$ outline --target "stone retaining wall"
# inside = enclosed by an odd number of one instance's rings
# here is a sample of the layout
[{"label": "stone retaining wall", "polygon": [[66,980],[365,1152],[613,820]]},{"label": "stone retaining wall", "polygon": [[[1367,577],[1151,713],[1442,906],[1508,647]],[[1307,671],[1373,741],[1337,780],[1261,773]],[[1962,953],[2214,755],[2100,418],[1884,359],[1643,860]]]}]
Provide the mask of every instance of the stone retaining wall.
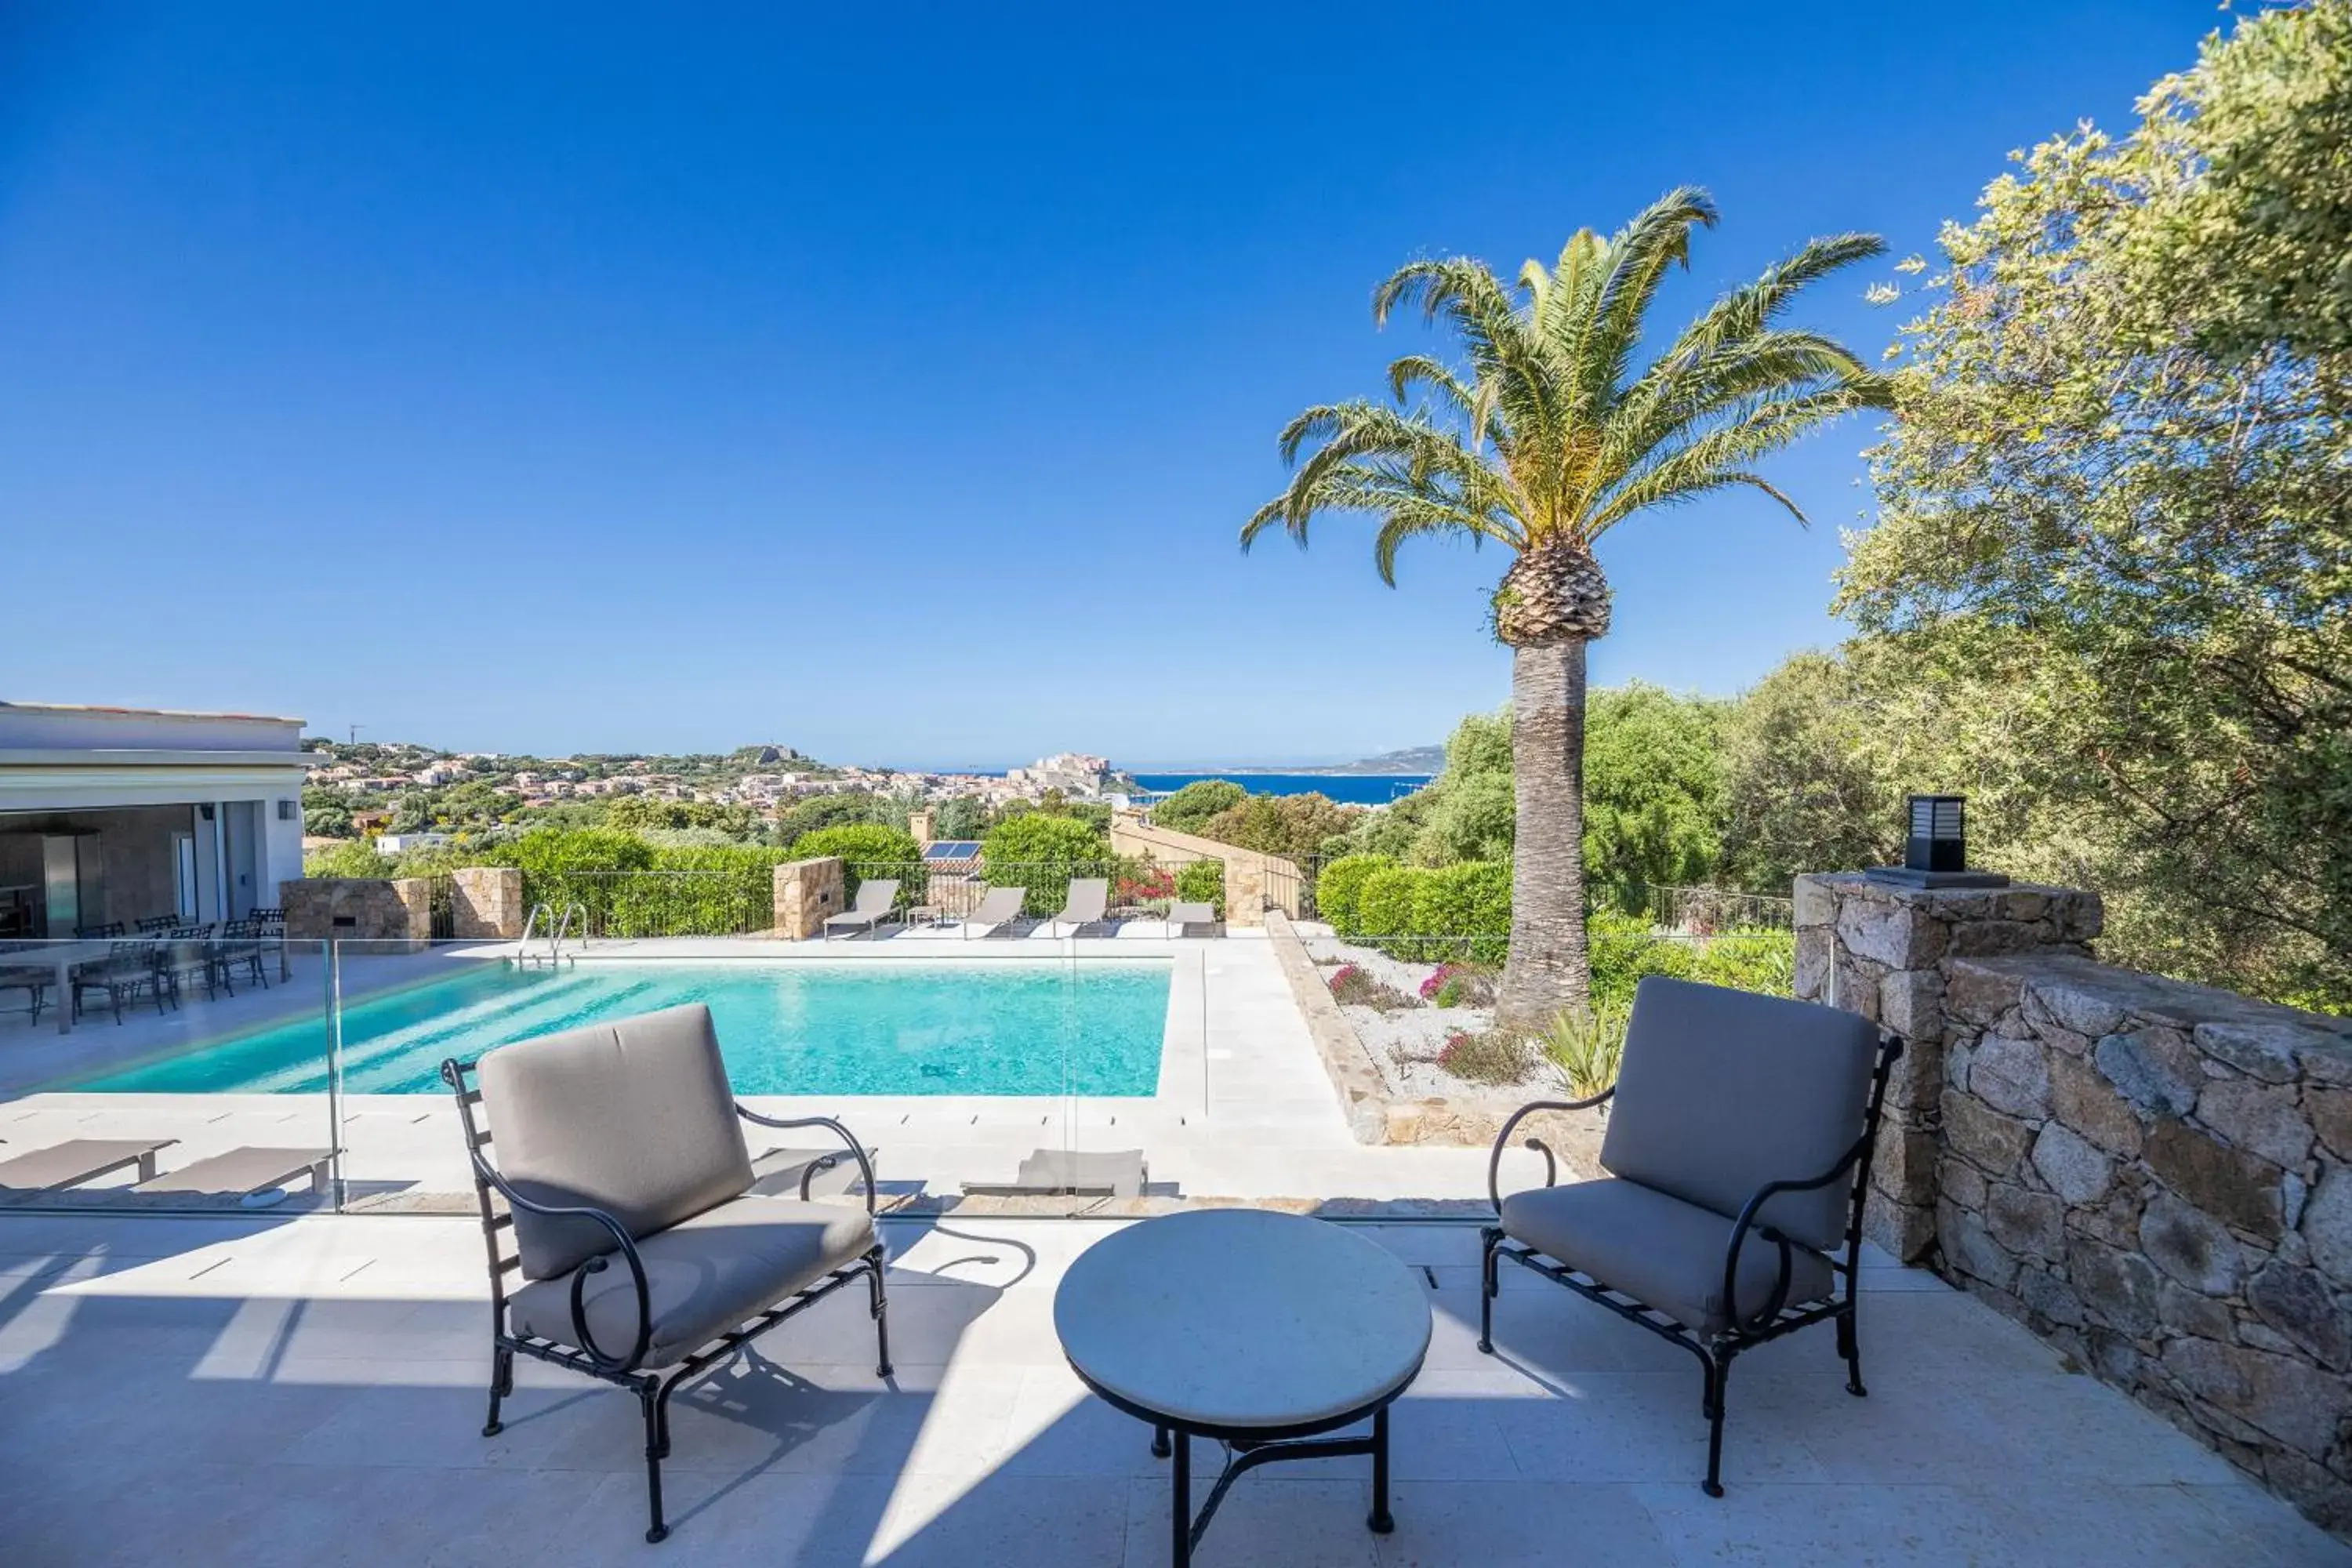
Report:
[{"label": "stone retaining wall", "polygon": [[2095,894],[2044,887],[1926,891],[1843,875],[1797,879],[1798,994],[1867,1016],[1906,1041],[1874,1162],[1868,1227],[1874,1240],[1969,1289],[2248,1469],[2328,1529],[2352,1533],[2352,1024],[2103,964],[2087,952],[2102,919]]},{"label": "stone retaining wall", "polygon": [[1264,923],[1265,910],[1277,910],[1295,920],[1303,877],[1295,861],[1157,826],[1132,810],[1115,812],[1111,826],[1111,845],[1114,854],[1148,857],[1157,862],[1183,864],[1204,858],[1223,862],[1225,921],[1231,929],[1255,928]]},{"label": "stone retaining wall", "polygon": [[2205,1440],[2334,1531],[2352,1531],[2352,1026],[2058,953],[1952,962],[1943,997],[1948,1038],[1937,1222],[1944,1271]]}]

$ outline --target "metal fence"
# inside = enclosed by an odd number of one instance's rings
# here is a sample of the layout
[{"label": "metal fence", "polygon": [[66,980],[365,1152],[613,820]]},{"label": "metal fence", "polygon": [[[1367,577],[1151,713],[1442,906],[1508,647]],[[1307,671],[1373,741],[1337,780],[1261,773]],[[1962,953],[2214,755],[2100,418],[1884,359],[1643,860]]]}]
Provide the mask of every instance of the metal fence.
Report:
[{"label": "metal fence", "polygon": [[576,903],[585,912],[587,935],[601,938],[720,936],[765,932],[774,926],[773,872],[768,864],[738,868],[679,870],[572,870],[526,875],[525,896],[527,905],[545,904],[560,913]]}]

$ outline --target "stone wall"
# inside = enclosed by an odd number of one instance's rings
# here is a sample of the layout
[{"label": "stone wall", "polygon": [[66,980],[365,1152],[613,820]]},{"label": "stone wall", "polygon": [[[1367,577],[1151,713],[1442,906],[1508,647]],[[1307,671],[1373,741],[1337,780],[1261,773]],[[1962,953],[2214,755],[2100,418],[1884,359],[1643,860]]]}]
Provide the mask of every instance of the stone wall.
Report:
[{"label": "stone wall", "polygon": [[1889,1082],[1885,1113],[1874,1158],[1866,1228],[1872,1239],[1907,1263],[1926,1258],[1936,1238],[1937,1163],[1945,1079],[1943,1002],[1948,964],[1961,958],[2025,952],[2085,952],[2103,924],[2103,910],[2096,894],[2076,889],[2021,884],[1997,889],[1920,889],[1875,881],[1856,873],[1802,876],[1795,881],[1796,996],[1855,1011],[1901,1037],[1905,1047]]},{"label": "stone wall", "polygon": [[2352,1532],[2352,1025],[2103,964],[2087,951],[2102,922],[2095,895],[2045,887],[1926,891],[1840,875],[1797,880],[1798,994],[1865,1015],[1906,1041],[1874,1160],[1868,1227],[1874,1240],[1974,1291],[2249,1470],[2329,1529]]},{"label": "stone wall", "polygon": [[523,935],[528,915],[524,903],[524,877],[520,868],[476,867],[455,869],[451,874],[452,935],[457,938],[484,940],[518,940]]},{"label": "stone wall", "polygon": [[2054,952],[1951,963],[1946,975],[1947,1057],[1937,1226],[1943,1270],[2224,1453],[2334,1531],[2352,1531],[2352,1020],[2327,1019]]},{"label": "stone wall", "polygon": [[845,905],[845,864],[840,858],[831,857],[780,863],[773,868],[773,904],[774,935],[790,940],[803,940],[822,935],[825,918],[842,912]]},{"label": "stone wall", "polygon": [[306,878],[280,882],[280,897],[286,915],[286,934],[289,941],[353,941],[425,942],[431,937],[430,880],[423,878],[389,879]]},{"label": "stone wall", "polygon": [[1181,864],[1201,859],[1223,860],[1224,871],[1225,923],[1231,928],[1255,928],[1265,923],[1265,911],[1276,909],[1294,920],[1299,916],[1304,878],[1299,867],[1291,860],[1157,826],[1134,811],[1114,812],[1110,842],[1114,854],[1149,857],[1158,862]]}]

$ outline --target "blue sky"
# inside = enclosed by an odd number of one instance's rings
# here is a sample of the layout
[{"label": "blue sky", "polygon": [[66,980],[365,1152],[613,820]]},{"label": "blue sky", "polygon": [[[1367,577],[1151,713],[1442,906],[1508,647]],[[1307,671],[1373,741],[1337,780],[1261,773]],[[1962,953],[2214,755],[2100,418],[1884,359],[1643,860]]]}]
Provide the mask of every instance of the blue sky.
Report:
[{"label": "blue sky", "polygon": [[[1515,8],[1459,29],[1426,7],[1119,7],[46,6],[12,0],[0,30],[0,698],[256,709],[467,750],[689,750],[776,740],[837,760],[1000,763],[1068,746],[1129,759],[1310,759],[1420,743],[1507,694],[1507,658],[1481,629],[1499,557],[1433,545],[1407,553],[1395,593],[1374,577],[1366,530],[1335,519],[1304,555],[1280,542],[1243,558],[1234,531],[1283,479],[1274,436],[1304,405],[1377,390],[1388,358],[1431,342],[1416,323],[1372,331],[1370,289],[1407,258],[1467,252],[1507,270],[1686,181],[1711,187],[1725,215],[1661,305],[1678,319],[1812,234],[1861,227],[1920,251],[2020,147],[2089,116],[2113,125],[2220,20],[2210,3]],[[1593,674],[1727,694],[1841,629],[1825,613],[1843,528],[1863,520],[1862,423],[1849,423],[1768,469],[1814,517],[1807,533],[1762,500],[1733,495],[1630,523],[1603,542],[1617,611]],[[1810,316],[1874,353],[1899,318],[1860,299],[1880,269],[1825,286]]]}]

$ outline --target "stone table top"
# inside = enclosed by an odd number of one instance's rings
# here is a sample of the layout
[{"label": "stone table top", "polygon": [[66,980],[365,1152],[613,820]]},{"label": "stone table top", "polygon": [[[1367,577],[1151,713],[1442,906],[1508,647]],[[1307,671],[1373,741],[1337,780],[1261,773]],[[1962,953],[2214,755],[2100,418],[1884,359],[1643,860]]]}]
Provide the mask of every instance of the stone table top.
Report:
[{"label": "stone table top", "polygon": [[1330,1222],[1263,1210],[1206,1210],[1173,1215],[1139,1223],[1093,1245],[1072,1264],[1055,1293],[1055,1331],[1075,1371],[1101,1392],[1186,1426],[1271,1428],[1302,1426],[1367,1408],[1400,1393],[1416,1376],[1431,1339],[1431,1310],[1421,1280],[1386,1247]]}]

